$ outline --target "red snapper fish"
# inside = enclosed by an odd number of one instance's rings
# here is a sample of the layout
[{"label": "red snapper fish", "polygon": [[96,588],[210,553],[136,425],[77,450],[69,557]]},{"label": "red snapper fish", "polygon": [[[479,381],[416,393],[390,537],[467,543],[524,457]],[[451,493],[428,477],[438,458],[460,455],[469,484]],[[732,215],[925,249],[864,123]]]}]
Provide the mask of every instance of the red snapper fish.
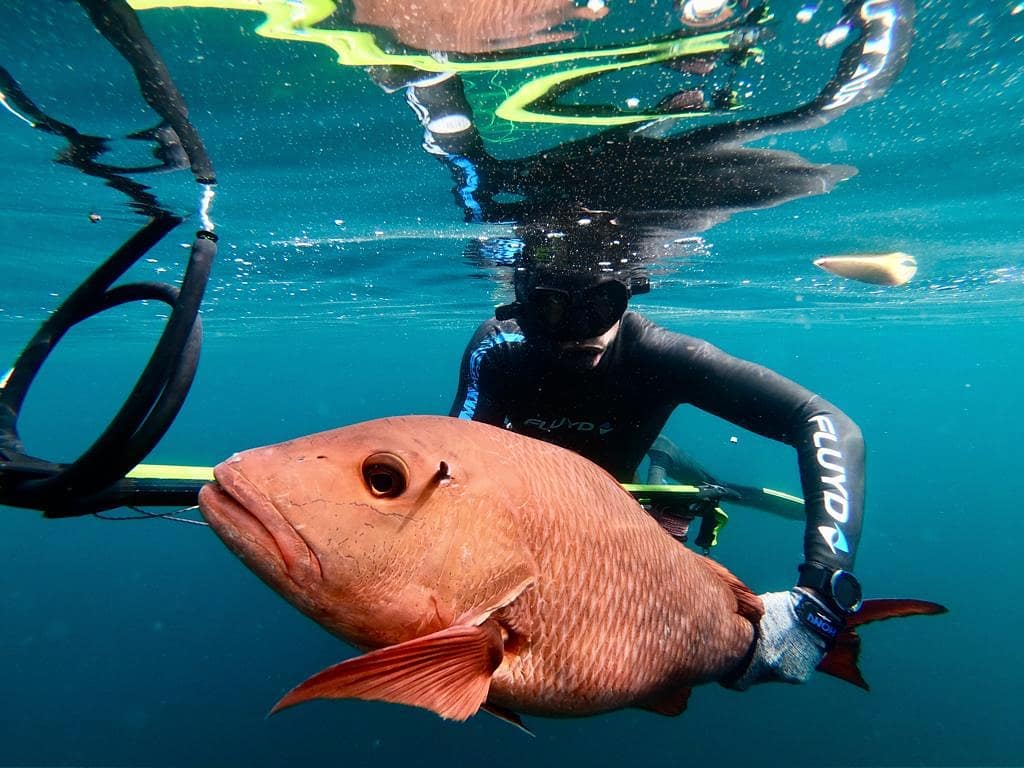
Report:
[{"label": "red snapper fish", "polygon": [[[670,715],[683,712],[692,686],[726,679],[747,658],[763,608],[760,598],[722,566],[678,544],[606,471],[568,450],[484,424],[445,417],[409,416],[371,421],[236,454],[214,469],[216,481],[203,488],[198,499],[203,515],[223,541],[260,578],[318,624],[366,653],[321,671],[288,693],[273,711],[315,698],[360,698],[424,707],[447,719],[465,720],[482,708],[517,723],[519,713],[547,716],[585,716],[635,706]],[[851,624],[892,616],[939,612],[941,607],[921,601],[869,601]],[[859,684],[855,636],[850,628],[821,668]]]}]

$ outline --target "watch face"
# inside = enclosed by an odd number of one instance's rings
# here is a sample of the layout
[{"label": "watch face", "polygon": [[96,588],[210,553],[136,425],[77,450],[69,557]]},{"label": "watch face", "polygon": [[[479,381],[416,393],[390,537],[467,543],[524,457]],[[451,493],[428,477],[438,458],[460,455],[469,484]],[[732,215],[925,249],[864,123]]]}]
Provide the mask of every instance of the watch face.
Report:
[{"label": "watch face", "polygon": [[854,576],[848,572],[840,570],[834,573],[831,580],[832,597],[838,607],[850,613],[857,612],[862,602],[862,592],[860,584]]}]

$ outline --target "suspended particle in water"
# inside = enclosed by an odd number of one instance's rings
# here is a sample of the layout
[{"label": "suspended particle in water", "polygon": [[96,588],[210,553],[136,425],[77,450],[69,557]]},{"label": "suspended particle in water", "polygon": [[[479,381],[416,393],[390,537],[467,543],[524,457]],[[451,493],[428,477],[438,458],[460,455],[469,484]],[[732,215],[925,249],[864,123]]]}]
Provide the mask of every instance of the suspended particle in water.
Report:
[{"label": "suspended particle in water", "polygon": [[851,29],[848,25],[842,24],[835,27],[828,32],[819,37],[818,42],[819,46],[825,48],[832,48],[844,42],[849,36]]},{"label": "suspended particle in water", "polygon": [[803,6],[797,13],[796,18],[799,23],[809,23],[820,8],[820,2],[816,3],[810,3]]}]

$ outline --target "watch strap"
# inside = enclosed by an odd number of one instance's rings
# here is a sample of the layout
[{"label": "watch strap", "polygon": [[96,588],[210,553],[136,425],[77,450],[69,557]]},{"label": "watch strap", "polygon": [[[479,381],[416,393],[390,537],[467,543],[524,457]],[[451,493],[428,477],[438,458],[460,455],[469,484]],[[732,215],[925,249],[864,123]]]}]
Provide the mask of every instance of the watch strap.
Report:
[{"label": "watch strap", "polygon": [[831,648],[844,626],[844,620],[822,602],[802,590],[797,590],[798,596],[794,611],[799,622],[822,638],[826,643],[827,647]]},{"label": "watch strap", "polygon": [[835,569],[813,562],[807,562],[799,565],[799,577],[796,585],[813,590],[824,597],[831,595],[831,579]]}]

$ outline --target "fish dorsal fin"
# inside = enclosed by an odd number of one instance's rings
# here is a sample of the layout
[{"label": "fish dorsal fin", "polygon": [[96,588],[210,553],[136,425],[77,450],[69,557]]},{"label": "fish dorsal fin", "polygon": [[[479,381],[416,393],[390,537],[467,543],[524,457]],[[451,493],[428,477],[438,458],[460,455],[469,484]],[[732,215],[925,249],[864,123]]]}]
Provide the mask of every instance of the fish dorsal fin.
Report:
[{"label": "fish dorsal fin", "polygon": [[353,698],[391,702],[426,708],[447,719],[464,720],[476,713],[487,698],[492,674],[503,659],[503,642],[501,629],[496,621],[488,620],[479,626],[456,625],[416,639],[379,649],[330,667],[311,677],[289,692],[276,704],[271,713],[305,701],[321,698]]},{"label": "fish dorsal fin", "polygon": [[726,568],[708,557],[704,557],[703,562],[710,567],[717,577],[723,581],[732,592],[737,602],[737,613],[751,622],[755,627],[759,625],[760,620],[764,613],[764,608],[760,598],[751,591],[748,587]]},{"label": "fish dorsal fin", "polygon": [[686,709],[692,689],[688,687],[683,687],[661,695],[645,703],[641,708],[658,714],[672,717],[680,715]]}]

